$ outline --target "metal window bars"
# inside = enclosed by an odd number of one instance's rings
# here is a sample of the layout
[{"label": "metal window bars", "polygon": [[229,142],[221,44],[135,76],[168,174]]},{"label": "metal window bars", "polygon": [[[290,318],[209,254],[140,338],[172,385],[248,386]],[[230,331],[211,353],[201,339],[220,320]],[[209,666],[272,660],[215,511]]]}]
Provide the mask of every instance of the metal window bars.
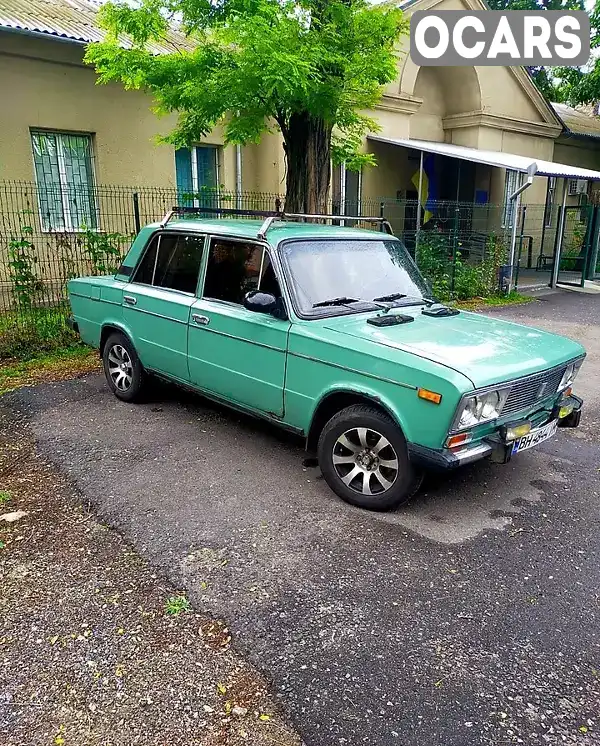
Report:
[{"label": "metal window bars", "polygon": [[[272,211],[266,210],[240,209],[231,208],[174,206],[165,216],[160,225],[164,228],[175,216],[194,215],[218,215],[248,217],[261,217],[265,218],[257,234],[257,239],[266,240],[267,232],[274,222],[283,221],[311,220],[354,221],[379,224],[381,231],[393,235],[393,230],[388,220],[382,216],[360,216],[333,214],[287,213],[278,209]],[[275,207],[280,208],[277,202]]]}]

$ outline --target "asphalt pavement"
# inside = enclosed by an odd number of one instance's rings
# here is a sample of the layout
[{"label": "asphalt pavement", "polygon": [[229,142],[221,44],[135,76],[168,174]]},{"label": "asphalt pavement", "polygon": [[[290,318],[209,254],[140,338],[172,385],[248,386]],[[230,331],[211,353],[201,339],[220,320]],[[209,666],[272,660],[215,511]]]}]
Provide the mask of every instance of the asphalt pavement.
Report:
[{"label": "asphalt pavement", "polygon": [[503,466],[479,463],[452,475],[430,479],[411,505],[393,513],[373,514],[344,504],[333,495],[314,468],[305,465],[301,443],[274,429],[218,407],[174,387],[160,387],[150,403],[135,406],[117,402],[99,376],[20,390],[2,400],[28,417],[40,450],[68,475],[105,521],[113,525],[176,586],[185,589],[198,609],[228,620],[237,648],[267,675],[286,713],[308,745],[365,744],[416,746],[469,746],[477,744],[600,744],[600,508],[600,439],[600,297],[563,291],[526,306],[499,310],[494,315],[565,334],[583,342],[589,353],[575,389],[587,399],[581,430],[565,432]]}]

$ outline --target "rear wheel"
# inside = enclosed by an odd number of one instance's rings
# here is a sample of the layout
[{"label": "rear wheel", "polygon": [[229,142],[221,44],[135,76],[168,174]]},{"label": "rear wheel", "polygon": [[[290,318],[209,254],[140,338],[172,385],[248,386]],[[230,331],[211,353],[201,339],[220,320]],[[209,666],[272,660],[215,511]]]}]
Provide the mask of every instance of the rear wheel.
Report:
[{"label": "rear wheel", "polygon": [[132,402],[140,398],[146,382],[146,377],[144,369],[130,340],[124,335],[120,333],[113,333],[108,338],[103,350],[103,362],[105,375],[110,388],[116,397],[124,401]]},{"label": "rear wheel", "polygon": [[407,502],[421,486],[422,474],[415,470],[409,461],[406,441],[400,429],[392,419],[374,407],[366,405],[354,405],[343,410],[332,417],[322,430],[318,445],[318,460],[325,479],[333,491],[348,503],[372,510],[386,510],[397,507]]}]

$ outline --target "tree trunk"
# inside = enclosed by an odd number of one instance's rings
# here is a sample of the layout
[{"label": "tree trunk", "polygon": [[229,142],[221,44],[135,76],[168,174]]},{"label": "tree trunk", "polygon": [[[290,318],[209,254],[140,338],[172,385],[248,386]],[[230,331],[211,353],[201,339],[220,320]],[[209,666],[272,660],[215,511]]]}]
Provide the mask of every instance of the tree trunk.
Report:
[{"label": "tree trunk", "polygon": [[321,119],[312,117],[306,112],[291,115],[284,137],[284,147],[287,168],[286,179],[286,192],[285,211],[291,213],[302,213],[317,214],[326,213],[327,209],[330,175],[330,157],[332,128]]}]

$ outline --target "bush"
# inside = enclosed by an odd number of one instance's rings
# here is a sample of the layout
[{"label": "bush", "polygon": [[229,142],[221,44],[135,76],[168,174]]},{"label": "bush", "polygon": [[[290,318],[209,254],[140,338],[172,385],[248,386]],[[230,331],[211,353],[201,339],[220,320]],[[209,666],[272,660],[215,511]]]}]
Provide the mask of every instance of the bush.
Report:
[{"label": "bush", "polygon": [[66,323],[67,313],[66,308],[35,308],[27,310],[11,311],[0,314],[0,361],[14,358],[27,359],[41,352],[48,352],[60,347],[71,345],[77,342],[78,338]]},{"label": "bush", "polygon": [[[119,233],[104,233],[85,228],[73,244],[71,235],[56,236],[56,245],[60,251],[56,266],[60,269],[58,287],[52,287],[43,281],[38,248],[34,241],[34,231],[31,225],[32,210],[28,209],[19,212],[19,228],[11,233],[8,244],[7,263],[11,299],[10,310],[0,311],[0,360],[15,358],[26,359],[37,353],[44,352],[73,344],[77,338],[66,324],[69,308],[66,299],[66,283],[70,278],[83,274],[105,275],[114,274],[121,263],[126,245],[131,240],[131,236]],[[48,307],[48,300],[52,303],[52,307]]]},{"label": "bush", "polygon": [[99,275],[115,274],[122,261],[124,255],[123,246],[133,237],[118,233],[103,233],[85,228],[82,237],[81,246],[92,266],[92,274]]},{"label": "bush", "polygon": [[489,297],[499,294],[498,271],[505,255],[504,243],[492,233],[488,238],[483,259],[475,264],[470,264],[465,261],[460,249],[462,243],[458,244],[453,258],[452,237],[438,231],[422,231],[419,235],[416,257],[417,265],[428,282],[435,298],[441,301],[462,300],[477,297]]}]

